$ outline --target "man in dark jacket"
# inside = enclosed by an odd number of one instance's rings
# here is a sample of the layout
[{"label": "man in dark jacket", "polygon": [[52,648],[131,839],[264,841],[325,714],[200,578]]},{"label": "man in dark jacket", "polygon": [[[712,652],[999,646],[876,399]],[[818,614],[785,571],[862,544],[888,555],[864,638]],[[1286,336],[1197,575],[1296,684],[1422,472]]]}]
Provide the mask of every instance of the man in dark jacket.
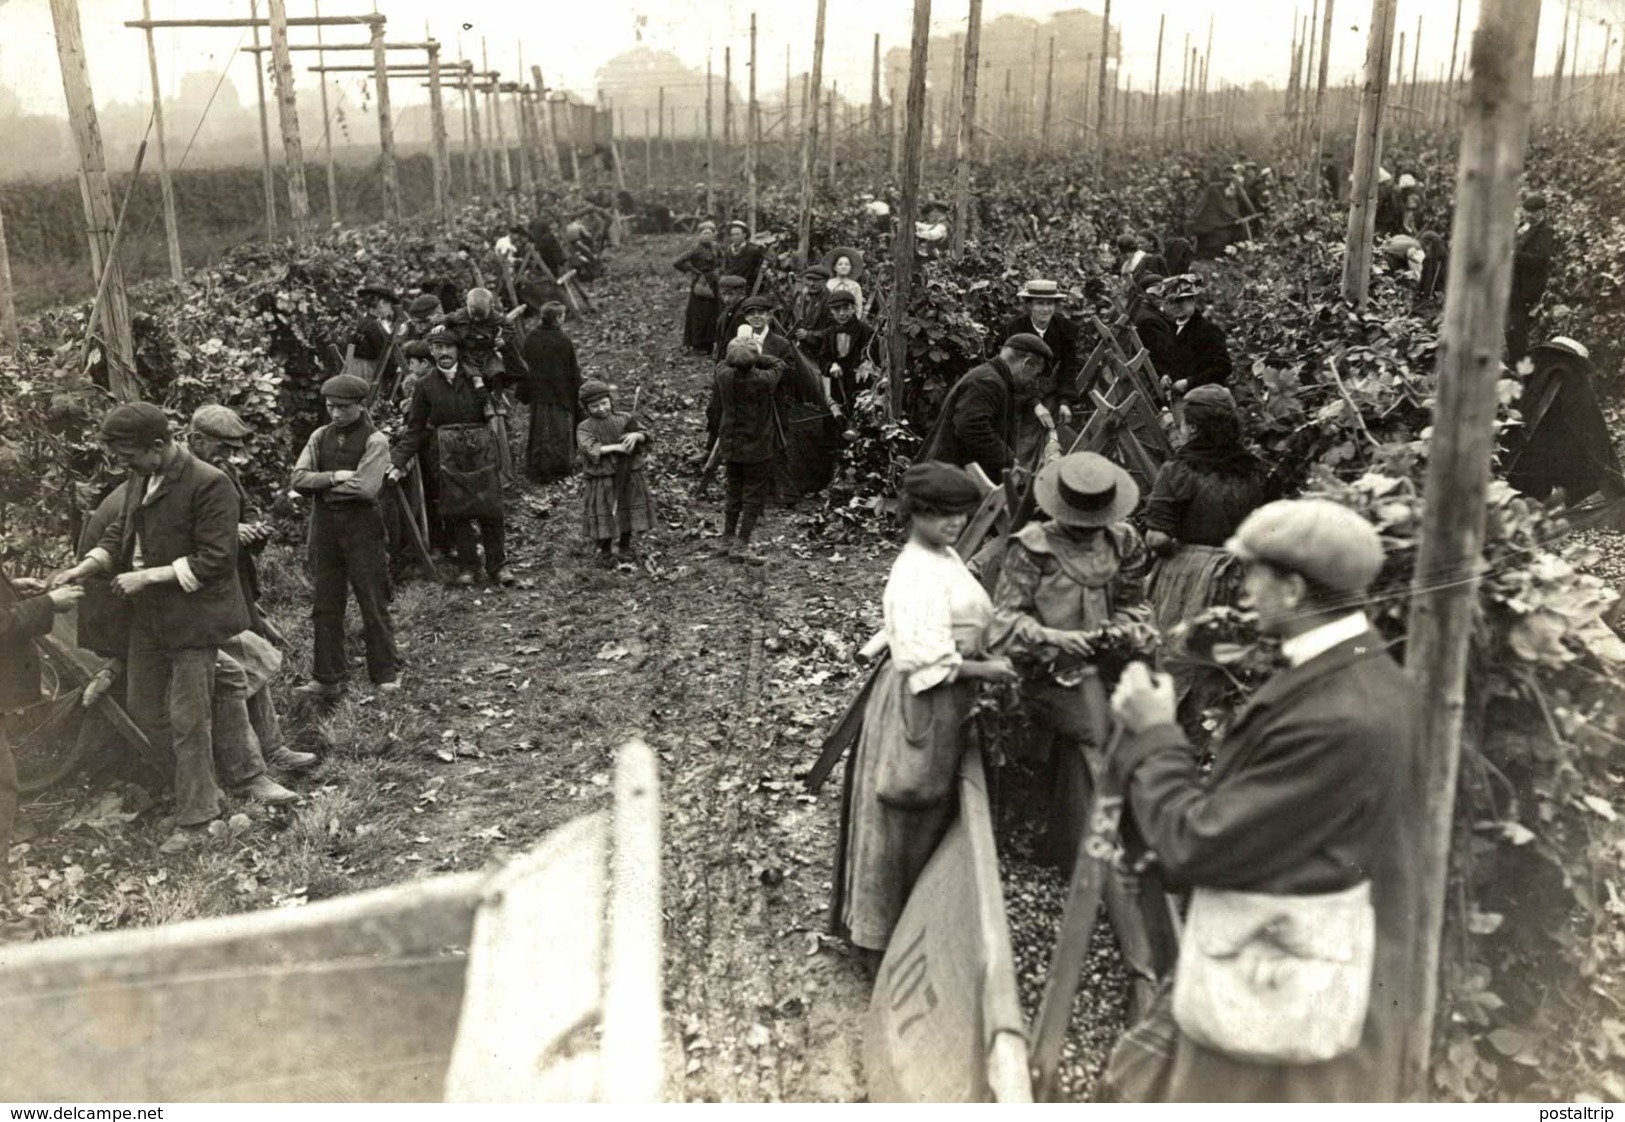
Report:
[{"label": "man in dark jacket", "polygon": [[1184,274],[1164,280],[1157,289],[1166,326],[1148,320],[1144,325],[1136,324],[1158,374],[1169,383],[1177,395],[1201,385],[1226,383],[1232,371],[1232,364],[1223,330],[1206,318],[1197,305],[1203,289],[1202,281],[1196,274]]},{"label": "man in dark jacket", "polygon": [[201,461],[174,440],[163,410],[148,402],[116,405],[103,419],[99,436],[109,455],[131,473],[122,510],[94,549],[77,565],[53,578],[54,586],[99,573],[112,575],[115,588],[133,604],[127,664],[130,716],[154,742],[163,742],[165,731],[176,761],[177,831],[159,848],[166,853],[180,852],[200,840],[204,827],[221,813],[225,802],[217,778],[215,752],[220,749],[219,778],[249,797],[273,802],[286,801],[290,794],[265,775],[263,762],[251,742],[214,743],[212,712],[218,651],[250,626],[237,574],[239,499],[229,477]]},{"label": "man in dark jacket", "polygon": [[[1279,638],[1288,667],[1260,688],[1234,718],[1206,778],[1176,721],[1173,681],[1131,663],[1111,702],[1126,734],[1110,763],[1167,884],[1193,890],[1191,917],[1183,937],[1191,948],[1209,948],[1210,959],[1181,960],[1180,968],[1220,974],[1239,961],[1267,971],[1319,916],[1317,961],[1358,963],[1362,973],[1347,979],[1350,988],[1370,984],[1369,1006],[1338,1009],[1307,1001],[1290,968],[1274,975],[1283,992],[1273,1005],[1264,994],[1252,1014],[1299,1013],[1326,1019],[1305,1027],[1305,1037],[1357,1039],[1351,1049],[1314,1063],[1245,1058],[1251,1039],[1198,1043],[1174,1020],[1172,995],[1165,989],[1148,1017],[1125,1035],[1109,1062],[1106,1080],[1117,1097],[1131,1101],[1393,1101],[1399,1094],[1402,1031],[1417,997],[1404,989],[1415,938],[1417,832],[1405,806],[1405,783],[1415,773],[1421,698],[1360,608],[1385,559],[1380,537],[1365,519],[1328,499],[1269,503],[1244,520],[1227,547],[1247,564],[1245,590],[1263,633]],[[1210,908],[1227,909],[1228,931],[1203,927]],[[1249,929],[1261,894],[1273,919]],[[1368,922],[1375,940],[1362,944],[1354,935]]]},{"label": "man in dark jacket", "polygon": [[744,317],[741,306],[747,295],[747,283],[743,277],[729,274],[721,276],[718,282],[718,289],[721,306],[716,326],[716,339],[713,358],[720,363],[724,358],[728,344],[733,340]]},{"label": "man in dark jacket", "polygon": [[[461,571],[455,582],[460,585],[474,585],[480,562],[475,541],[476,525],[487,574],[493,583],[512,584],[515,579],[505,564],[505,533],[500,479],[496,477],[494,446],[488,472],[477,469],[465,474],[485,480],[477,495],[443,477],[440,430],[452,426],[485,426],[491,407],[490,392],[483,379],[459,361],[459,343],[456,335],[443,324],[430,334],[429,344],[436,368],[416,385],[404,428],[392,446],[389,479],[399,482],[415,456],[422,466],[426,493],[432,497],[438,516],[451,525]],[[457,510],[447,513],[449,493],[455,489]],[[480,513],[463,513],[472,507]]]},{"label": "man in dark jacket", "polygon": [[806,269],[803,276],[803,288],[794,298],[789,309],[791,324],[790,333],[797,345],[806,348],[828,323],[829,281],[833,275],[831,269],[821,264],[814,264]]},{"label": "man in dark jacket", "polygon": [[716,462],[723,463],[727,482],[723,533],[718,543],[718,555],[743,563],[761,564],[763,559],[750,550],[750,539],[772,490],[775,453],[774,396],[785,368],[783,362],[763,354],[752,339],[736,339],[729,345],[724,362],[718,365],[713,375],[707,413],[708,435]]},{"label": "man in dark jacket", "polygon": [[[84,595],[82,587],[62,586],[41,595],[42,584],[25,578],[10,579],[0,572],[0,717],[38,702],[41,696],[39,659],[31,638],[50,632],[53,614],[69,611]],[[8,856],[18,808],[19,786],[14,757],[7,741],[5,720],[0,719],[0,907],[10,902],[10,882]]]},{"label": "man in dark jacket", "polygon": [[998,337],[1001,343],[1018,334],[1031,334],[1041,339],[1055,356],[1035,387],[1036,397],[1064,424],[1069,423],[1078,404],[1079,346],[1079,328],[1059,310],[1061,294],[1057,281],[1031,278],[1017,294],[1024,304],[1024,311],[1001,325]]},{"label": "man in dark jacket", "polygon": [[1546,210],[1546,198],[1536,193],[1524,201],[1522,220],[1517,230],[1506,334],[1508,361],[1514,363],[1527,354],[1533,311],[1543,295],[1549,281],[1555,249],[1555,238]]},{"label": "man in dark jacket", "polygon": [[918,455],[917,460],[939,460],[962,466],[977,462],[990,479],[997,483],[1006,471],[1016,466],[1016,396],[1031,392],[1046,363],[1053,361],[1054,352],[1036,335],[1022,333],[1007,339],[996,358],[965,373],[949,392],[935,426]]}]

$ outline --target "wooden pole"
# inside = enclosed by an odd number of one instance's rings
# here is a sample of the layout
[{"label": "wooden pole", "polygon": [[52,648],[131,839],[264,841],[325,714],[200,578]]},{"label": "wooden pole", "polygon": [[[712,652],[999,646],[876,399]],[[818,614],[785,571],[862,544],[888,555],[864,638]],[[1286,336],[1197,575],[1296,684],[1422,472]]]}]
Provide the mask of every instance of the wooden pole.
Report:
[{"label": "wooden pole", "polygon": [[1476,616],[1503,334],[1511,280],[1517,202],[1529,125],[1539,7],[1537,0],[1483,0],[1472,48],[1472,70],[1460,149],[1449,267],[1437,365],[1438,382],[1421,533],[1408,629],[1406,665],[1425,703],[1413,773],[1401,784],[1414,800],[1403,817],[1418,828],[1406,849],[1416,855],[1415,928],[1410,976],[1399,983],[1412,1011],[1405,1033],[1403,1094],[1417,1102],[1424,1098],[1437,998],[1439,957],[1464,713],[1466,675]]},{"label": "wooden pole", "polygon": [[1289,67],[1287,83],[1284,90],[1282,107],[1284,119],[1289,129],[1295,124],[1299,83],[1301,78],[1301,40],[1298,33],[1298,23],[1297,10],[1295,7],[1293,18],[1293,28],[1289,54]]},{"label": "wooden pole", "polygon": [[723,126],[723,141],[725,158],[729,161],[728,172],[732,175],[731,150],[734,139],[734,131],[731,68],[731,47],[725,47],[724,54]]},{"label": "wooden pole", "polygon": [[1568,49],[1568,40],[1569,24],[1573,6],[1571,0],[1565,0],[1564,15],[1558,53],[1554,71],[1549,119],[1554,123],[1559,119],[1563,102],[1563,92]]},{"label": "wooden pole", "polygon": [[121,267],[113,250],[114,224],[113,200],[85,53],[77,0],[50,0],[66,103],[79,161],[80,183],[93,276],[105,291],[105,301],[101,310],[110,387],[115,397],[124,402],[140,397],[136,376],[128,309]]},{"label": "wooden pole", "polygon": [[263,186],[266,211],[266,233],[268,238],[274,238],[277,233],[274,175],[271,160],[268,115],[264,77],[264,56],[260,52],[260,24],[257,10],[258,0],[250,0],[251,18],[255,21],[252,27],[258,112],[262,152]]},{"label": "wooden pole", "polygon": [[[320,77],[320,91],[323,122],[323,144],[329,220],[335,222],[339,220],[338,202],[336,184],[336,174],[333,161],[331,134],[331,117],[328,100],[328,79],[324,72]],[[325,55],[322,24],[317,23],[316,30],[318,66],[325,66]],[[313,0],[315,15],[320,18],[320,0]],[[259,56],[255,56],[257,66]]]},{"label": "wooden pole", "polygon": [[[278,106],[278,117],[283,143],[292,235],[296,245],[302,243],[309,229],[309,204],[292,69],[288,45],[285,0],[268,0],[274,83]],[[383,24],[375,24],[381,36]]]},{"label": "wooden pole", "polygon": [[[1413,108],[1420,108],[1419,83],[1419,67],[1422,26],[1422,16],[1418,14],[1416,33],[1412,46],[1412,65],[1410,87],[1410,103]],[[1411,119],[1411,131],[1418,131],[1426,118],[1419,114],[1412,114]]]},{"label": "wooden pole", "polygon": [[1186,144],[1187,99],[1194,74],[1195,53],[1190,44],[1190,36],[1188,32],[1185,37],[1185,44],[1183,56],[1183,69],[1178,106],[1178,137],[1179,145],[1183,149]]},{"label": "wooden pole", "polygon": [[393,131],[393,120],[390,103],[388,71],[385,44],[385,25],[381,22],[374,22],[370,26],[374,66],[374,78],[377,116],[379,128],[382,160],[384,217],[387,222],[397,222],[402,216],[402,210]]},{"label": "wooden pole", "polygon": [[0,345],[16,346],[20,341],[20,336],[14,298],[14,291],[4,227],[3,212],[0,212]]},{"label": "wooden pole", "polygon": [[[800,207],[798,230],[798,251],[804,266],[811,263],[810,252],[814,168],[816,164],[819,122],[817,100],[822,89],[822,75],[825,33],[826,0],[817,0],[815,20],[813,57],[809,89],[812,100],[803,113],[805,128],[801,150]],[[787,111],[788,107],[788,56],[787,52]]]},{"label": "wooden pole", "polygon": [[[1396,68],[1393,78],[1393,87],[1397,91],[1401,104],[1405,103],[1405,86],[1404,82],[1405,72],[1405,64],[1406,34],[1402,29],[1398,34],[1398,44],[1395,63]],[[1395,128],[1396,134],[1400,129],[1402,123],[1396,122]]]},{"label": "wooden pole", "polygon": [[1214,24],[1214,17],[1210,16],[1206,46],[1201,57],[1201,100],[1203,116],[1202,129],[1204,139],[1211,139],[1213,129],[1212,122],[1214,113],[1209,94],[1209,70],[1211,59]]},{"label": "wooden pole", "polygon": [[1154,143],[1158,137],[1159,114],[1160,102],[1160,85],[1163,56],[1163,46],[1166,18],[1165,12],[1159,18],[1159,29],[1156,53],[1154,85],[1151,103],[1151,134]]},{"label": "wooden pole", "polygon": [[526,200],[534,199],[535,175],[532,163],[533,148],[521,94],[524,71],[522,44],[517,47],[516,80],[511,91],[513,98],[512,104],[515,117],[515,140],[520,186]]},{"label": "wooden pole", "polygon": [[1055,58],[1055,35],[1049,37],[1046,74],[1040,131],[1040,152],[1046,152],[1049,146],[1052,115],[1052,104]]},{"label": "wooden pole", "polygon": [[465,84],[464,89],[468,120],[476,152],[482,194],[486,198],[492,198],[496,193],[493,158],[485,138],[479,104],[480,95],[473,82],[470,69],[465,69]]},{"label": "wooden pole", "polygon": [[1319,57],[1318,46],[1318,33],[1320,25],[1320,0],[1313,0],[1311,15],[1306,28],[1305,38],[1307,42],[1306,61],[1303,69],[1297,118],[1295,122],[1299,144],[1300,159],[1307,156],[1308,149],[1313,141],[1313,120],[1311,116],[1310,85],[1314,78]]},{"label": "wooden pole", "polygon": [[1098,102],[1096,124],[1096,158],[1094,186],[1097,193],[1102,189],[1105,163],[1107,155],[1107,73],[1109,64],[1111,24],[1111,0],[1104,0],[1100,57],[1100,70],[1098,80]]},{"label": "wooden pole", "polygon": [[1324,147],[1325,125],[1324,106],[1328,84],[1330,43],[1334,13],[1334,0],[1325,0],[1325,8],[1322,19],[1320,52],[1314,109],[1314,141],[1313,156],[1307,174],[1317,177],[1315,192],[1318,196],[1320,168]]},{"label": "wooden pole", "polygon": [[900,105],[894,85],[889,92],[891,146],[890,157],[890,176],[893,181],[899,181],[901,174],[903,131],[899,124]]},{"label": "wooden pole", "polygon": [[[183,275],[183,265],[180,248],[173,185],[168,163],[162,102],[162,95],[153,30],[148,28],[144,30],[146,42],[153,102],[153,115],[170,275],[172,281],[180,281]],[[143,19],[150,19],[150,0],[143,0]]]},{"label": "wooden pole", "polygon": [[[904,393],[907,376],[907,320],[912,298],[918,203],[923,148],[931,0],[914,0],[903,156],[896,247],[893,256],[893,290],[888,325],[889,396],[892,418],[899,421],[904,415]],[[979,34],[980,0],[971,0],[970,26]],[[974,73],[967,78],[966,86],[974,88]],[[964,224],[956,220],[956,228]]]},{"label": "wooden pole", "polygon": [[450,216],[450,164],[448,136],[445,118],[439,50],[439,44],[434,44],[427,52],[430,75],[429,79],[433,165],[434,205],[438,219],[444,223]]},{"label": "wooden pole", "polygon": [[750,235],[755,235],[758,203],[758,170],[757,166],[759,141],[757,111],[757,17],[753,9],[750,20],[748,101],[746,129],[748,206],[747,213],[747,224]]},{"label": "wooden pole", "polygon": [[829,95],[826,101],[826,132],[828,139],[828,177],[831,190],[837,185],[838,139],[835,123],[835,108],[838,97],[838,83],[832,82]]},{"label": "wooden pole", "polygon": [[880,35],[876,32],[873,36],[870,109],[871,138],[878,155],[882,137],[880,118],[881,110],[880,60]]},{"label": "wooden pole", "polygon": [[1356,142],[1353,189],[1347,227],[1345,263],[1342,281],[1342,298],[1360,309],[1368,303],[1378,177],[1383,141],[1382,117],[1387,97],[1388,78],[1392,70],[1391,56],[1397,0],[1373,0]]},{"label": "wooden pole", "polygon": [[705,206],[707,216],[713,216],[715,212],[714,192],[715,170],[715,144],[713,118],[714,90],[712,63],[711,54],[708,50],[707,57],[705,115],[706,165],[706,183]]},{"label": "wooden pole", "polygon": [[1447,80],[1447,93],[1449,100],[1446,111],[1446,124],[1448,125],[1455,115],[1454,110],[1457,86],[1457,62],[1459,57],[1461,27],[1463,7],[1463,0],[1457,0],[1455,18]]},{"label": "wooden pole", "polygon": [[955,143],[955,171],[954,218],[951,233],[951,254],[954,260],[962,259],[970,221],[970,174],[975,142],[974,133],[976,116],[982,24],[982,0],[969,0],[969,5],[961,75],[959,81],[961,94]]},{"label": "wooden pole", "polygon": [[[552,110],[553,102],[547,97],[547,91],[539,65],[532,64],[530,69],[539,100],[537,108],[544,164],[549,177],[555,184],[563,181],[562,165],[558,149],[558,138]],[[624,114],[623,110],[623,130],[624,134]]]},{"label": "wooden pole", "polygon": [[650,119],[650,109],[645,105],[643,112],[644,117],[643,126],[644,153],[646,188],[652,190],[654,181],[653,134]]}]

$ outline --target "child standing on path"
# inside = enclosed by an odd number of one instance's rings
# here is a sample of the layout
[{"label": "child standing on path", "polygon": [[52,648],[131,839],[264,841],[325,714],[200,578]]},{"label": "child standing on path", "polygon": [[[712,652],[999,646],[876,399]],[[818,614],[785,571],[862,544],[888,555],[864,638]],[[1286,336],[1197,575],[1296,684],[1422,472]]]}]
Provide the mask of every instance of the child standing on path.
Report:
[{"label": "child standing on path", "polygon": [[599,380],[587,380],[580,388],[580,403],[589,416],[577,426],[577,443],[583,454],[586,485],[584,494],[583,533],[598,543],[601,558],[610,558],[612,546],[617,539],[622,556],[631,556],[635,552],[631,535],[652,529],[654,508],[644,469],[649,434],[643,431],[631,413],[615,413],[611,388]]}]

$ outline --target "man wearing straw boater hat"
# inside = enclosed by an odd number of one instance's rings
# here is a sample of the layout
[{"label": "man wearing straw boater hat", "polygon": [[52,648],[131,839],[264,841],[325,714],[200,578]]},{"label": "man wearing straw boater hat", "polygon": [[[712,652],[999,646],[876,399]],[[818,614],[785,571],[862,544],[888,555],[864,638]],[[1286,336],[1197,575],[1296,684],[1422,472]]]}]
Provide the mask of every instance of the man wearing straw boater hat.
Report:
[{"label": "man wearing straw boater hat", "polygon": [[1024,332],[1041,338],[1054,354],[1053,361],[1036,388],[1035,397],[1065,425],[1078,407],[1079,328],[1058,309],[1063,296],[1055,280],[1035,278],[1027,281],[1017,294],[1023,305],[1023,311],[1002,325],[999,335],[1001,342]]},{"label": "man wearing straw boater hat", "polygon": [[[1023,675],[1023,694],[1032,725],[1050,735],[1051,798],[1048,845],[1050,857],[1069,870],[1085,826],[1093,783],[1078,746],[1104,747],[1099,738],[1106,721],[1103,693],[1093,706],[1080,686],[1084,678],[1095,676],[1097,651],[1107,645],[1143,648],[1155,639],[1144,589],[1149,557],[1141,536],[1126,520],[1140,502],[1139,487],[1128,473],[1100,455],[1082,451],[1049,462],[1034,481],[1034,499],[1049,521],[1033,521],[1009,539],[994,592],[995,617],[988,634],[989,649],[1012,658]],[[1104,898],[1133,983],[1131,1011],[1148,1008],[1159,978],[1173,963],[1171,940],[1157,942],[1150,933],[1167,929],[1140,916],[1139,903],[1149,912],[1161,904],[1160,893],[1150,890],[1138,901],[1136,887],[1126,876],[1108,878]]]},{"label": "man wearing straw boater hat", "polygon": [[1210,774],[1204,776],[1176,719],[1173,680],[1131,662],[1111,701],[1125,736],[1109,762],[1166,883],[1192,890],[1191,903],[1172,987],[1161,990],[1149,1016],[1125,1035],[1109,1061],[1106,1082],[1112,1096],[1129,1101],[1391,1101],[1398,1097],[1404,1030],[1418,996],[1404,990],[1414,939],[1416,838],[1405,810],[1404,786],[1415,773],[1421,698],[1364,612],[1385,557],[1378,531],[1357,513],[1327,499],[1267,503],[1242,522],[1226,547],[1247,565],[1244,602],[1257,611],[1260,632],[1279,639],[1287,667],[1258,689],[1232,718]]}]

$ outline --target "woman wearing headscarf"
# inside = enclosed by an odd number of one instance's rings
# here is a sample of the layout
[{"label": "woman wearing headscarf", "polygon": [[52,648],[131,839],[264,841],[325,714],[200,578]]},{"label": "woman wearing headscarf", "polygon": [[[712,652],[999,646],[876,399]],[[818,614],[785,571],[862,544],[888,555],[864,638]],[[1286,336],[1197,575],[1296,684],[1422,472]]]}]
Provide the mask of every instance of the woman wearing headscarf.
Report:
[{"label": "woman wearing headscarf", "polygon": [[541,306],[539,323],[525,338],[523,354],[529,373],[516,389],[520,400],[530,408],[524,470],[530,478],[543,484],[569,476],[573,464],[576,427],[584,417],[579,397],[582,379],[575,346],[563,330],[564,305],[552,301]]},{"label": "woman wearing headscarf", "polygon": [[[1148,504],[1146,545],[1156,557],[1147,591],[1156,627],[1165,636],[1177,625],[1209,607],[1238,603],[1243,567],[1223,547],[1249,513],[1265,502],[1267,473],[1262,462],[1244,446],[1239,415],[1231,393],[1220,385],[1203,385],[1188,392],[1183,403],[1184,444],[1159,470]],[[1180,700],[1189,699],[1193,715],[1199,715],[1210,692],[1204,676],[1186,668],[1172,670]]]},{"label": "woman wearing headscarf", "polygon": [[988,594],[952,548],[981,496],[963,468],[933,460],[912,465],[905,474],[900,512],[909,525],[909,539],[893,565],[883,596],[884,628],[891,658],[878,669],[855,752],[848,761],[831,913],[832,929],[849,940],[870,965],[877,964],[918,878],[955,814],[954,786],[961,755],[960,726],[969,711],[977,681],[1011,681],[1016,674],[1007,658],[985,656],[982,635],[993,614]]},{"label": "woman wearing headscarf", "polygon": [[716,325],[721,308],[718,284],[720,277],[720,259],[715,242],[716,227],[709,221],[700,224],[698,244],[674,262],[674,268],[690,277],[683,335],[685,347],[710,354],[716,346]]}]

